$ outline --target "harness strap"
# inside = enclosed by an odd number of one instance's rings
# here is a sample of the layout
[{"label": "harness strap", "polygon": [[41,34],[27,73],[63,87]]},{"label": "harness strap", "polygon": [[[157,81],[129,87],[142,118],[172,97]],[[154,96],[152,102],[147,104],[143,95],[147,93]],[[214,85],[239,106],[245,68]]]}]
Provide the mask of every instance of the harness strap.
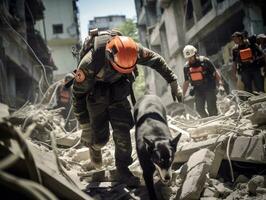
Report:
[{"label": "harness strap", "polygon": [[167,124],[167,121],[159,114],[155,112],[151,112],[146,114],[142,115],[144,116],[141,116],[139,120],[137,120],[136,127],[138,127],[142,125],[147,118],[148,120],[148,118],[156,120],[165,123],[163,124]]}]

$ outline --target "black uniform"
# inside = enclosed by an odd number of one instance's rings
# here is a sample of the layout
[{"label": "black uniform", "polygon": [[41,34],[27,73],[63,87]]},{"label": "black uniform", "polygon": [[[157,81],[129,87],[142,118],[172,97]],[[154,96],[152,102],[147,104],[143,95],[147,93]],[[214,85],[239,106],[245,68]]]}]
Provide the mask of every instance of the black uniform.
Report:
[{"label": "black uniform", "polygon": [[[214,66],[208,58],[201,56],[199,56],[194,64],[190,64],[187,62],[184,68],[184,77],[185,81],[189,81],[192,86],[194,87],[195,97],[196,110],[200,115],[202,117],[206,117],[216,115],[218,114],[216,103],[217,100],[216,95],[216,84],[215,75],[216,71]],[[207,109],[209,114],[205,111],[205,102],[207,102]]]},{"label": "black uniform", "polygon": [[[84,56],[79,65],[78,73],[80,73],[80,77],[86,77],[79,82],[74,81],[73,92],[74,97],[73,101],[74,111],[80,123],[90,123],[92,129],[90,145],[95,149],[99,149],[107,143],[110,135],[109,130],[109,121],[113,129],[113,137],[115,145],[115,156],[117,168],[124,168],[132,163],[131,153],[132,151],[131,140],[129,131],[133,126],[133,121],[130,104],[127,98],[130,92],[130,84],[128,77],[128,75],[122,74],[113,69],[111,65],[105,56],[105,45],[110,36],[106,35],[107,36],[98,36],[102,42],[98,42],[98,47],[91,50]],[[162,75],[166,80],[169,83],[176,80],[176,76],[168,66],[162,57],[150,50],[138,45],[138,55],[137,64],[145,65],[154,69]]]},{"label": "black uniform", "polygon": [[233,57],[233,61],[238,65],[237,69],[239,74],[241,75],[241,79],[244,84],[245,91],[249,92],[253,92],[252,85],[252,81],[254,81],[254,83],[256,91],[260,92],[264,92],[263,84],[264,84],[263,76],[261,74],[261,61],[256,58],[261,57],[263,53],[256,44],[249,44],[251,43],[245,41],[243,45],[236,45],[232,50]]}]

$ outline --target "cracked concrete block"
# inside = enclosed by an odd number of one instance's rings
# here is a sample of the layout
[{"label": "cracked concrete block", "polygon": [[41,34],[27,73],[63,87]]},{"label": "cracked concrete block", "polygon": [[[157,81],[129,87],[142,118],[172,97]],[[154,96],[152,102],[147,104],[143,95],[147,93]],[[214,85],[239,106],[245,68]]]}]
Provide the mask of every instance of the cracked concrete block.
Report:
[{"label": "cracked concrete block", "polygon": [[186,165],[187,165],[187,170],[186,177],[183,183],[181,192],[180,197],[177,197],[177,199],[184,200],[188,200],[199,199],[200,195],[204,188],[205,182],[207,178],[206,175],[210,170],[210,168],[214,159],[214,153],[207,149],[202,149],[198,151],[191,155]]},{"label": "cracked concrete block", "polygon": [[264,181],[265,181],[263,176],[256,176],[254,177],[249,181],[247,187],[248,185],[248,190],[249,194],[256,195],[257,193],[257,191],[256,191],[258,187],[264,187]]},{"label": "cracked concrete block", "polygon": [[225,149],[222,144],[220,144],[215,148],[214,153],[215,155],[214,160],[211,167],[210,172],[210,177],[212,178],[216,178],[220,168],[221,163],[225,155]]},{"label": "cracked concrete block", "polygon": [[219,200],[219,198],[211,197],[201,197],[200,200]]},{"label": "cracked concrete block", "polygon": [[90,157],[89,152],[89,148],[81,148],[80,150],[79,148],[73,156],[72,160],[76,162],[85,161],[89,159]]},{"label": "cracked concrete block", "polygon": [[217,190],[213,187],[209,187],[205,189],[202,196],[205,197],[219,197],[219,194]]},{"label": "cracked concrete block", "polygon": [[246,162],[250,161],[258,163],[259,162],[265,162],[264,145],[264,138],[260,135],[256,136],[250,137],[240,136],[239,136],[235,138],[232,145],[231,146],[231,155],[230,153],[231,160]]},{"label": "cracked concrete block", "polygon": [[236,179],[235,183],[247,183],[249,180],[246,176],[242,175],[239,175]]}]

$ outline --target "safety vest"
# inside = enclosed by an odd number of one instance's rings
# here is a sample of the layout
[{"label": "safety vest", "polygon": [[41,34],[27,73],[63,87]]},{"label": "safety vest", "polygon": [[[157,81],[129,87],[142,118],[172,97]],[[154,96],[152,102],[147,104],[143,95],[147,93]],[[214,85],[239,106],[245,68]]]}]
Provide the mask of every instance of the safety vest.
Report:
[{"label": "safety vest", "polygon": [[251,48],[247,48],[239,50],[239,53],[241,62],[247,62],[252,60],[253,58],[253,56]]},{"label": "safety vest", "polygon": [[69,90],[64,89],[64,87],[61,87],[59,93],[59,102],[64,104],[69,103],[71,95]]},{"label": "safety vest", "polygon": [[190,79],[192,82],[196,82],[201,81],[204,79],[203,68],[202,66],[198,66],[194,67],[189,67],[189,73]]},{"label": "safety vest", "polygon": [[197,63],[199,62],[198,66],[190,66],[189,63],[187,63],[188,67],[188,75],[191,85],[195,86],[196,85],[200,85],[205,82],[207,77],[206,76],[206,67],[204,65],[204,57],[200,56],[198,61]]}]

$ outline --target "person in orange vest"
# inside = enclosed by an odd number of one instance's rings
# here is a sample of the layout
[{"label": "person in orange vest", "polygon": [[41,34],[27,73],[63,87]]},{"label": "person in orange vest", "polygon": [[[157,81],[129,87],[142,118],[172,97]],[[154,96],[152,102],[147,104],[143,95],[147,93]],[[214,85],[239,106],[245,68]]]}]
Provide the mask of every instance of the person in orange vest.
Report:
[{"label": "person in orange vest", "polygon": [[[216,86],[218,81],[220,85],[219,88],[220,93],[224,91],[221,80],[220,76],[217,72],[212,62],[207,58],[203,56],[199,56],[195,47],[191,45],[184,46],[183,52],[184,56],[187,61],[184,68],[184,77],[183,92],[183,96],[185,96],[190,83],[193,88],[195,99],[196,109],[202,118],[205,117],[216,115],[218,114],[216,102],[217,101],[216,94]],[[206,112],[205,107],[206,102],[207,106],[208,113]]]},{"label": "person in orange vest", "polygon": [[57,89],[56,94],[56,104],[55,108],[65,107],[64,108],[60,114],[62,115],[64,119],[68,119],[67,118],[69,114],[72,102],[71,100],[72,96],[72,89],[71,87],[67,88],[65,86],[66,82],[67,83],[74,78],[74,75],[70,73],[69,73],[67,74],[66,74],[61,84]]},{"label": "person in orange vest", "polygon": [[113,130],[112,134],[114,142],[115,154],[115,163],[117,171],[117,181],[132,187],[139,184],[139,179],[133,175],[128,167],[132,164],[133,160],[131,156],[132,148],[130,130],[134,125],[130,104],[127,98],[130,95],[131,87],[130,77],[138,64],[144,65],[157,71],[169,84],[173,100],[182,101],[182,92],[177,82],[177,77],[167,64],[163,57],[135,42],[132,38],[124,36],[115,31],[112,30],[108,31],[100,31],[94,36],[92,45],[82,58],[77,69],[73,86],[73,107],[75,115],[79,121],[82,132],[86,133],[90,138],[87,139],[87,146],[89,147],[90,159],[90,163],[93,168],[101,168],[103,160],[101,150],[109,140],[110,136],[109,123],[111,124]]},{"label": "person in orange vest", "polygon": [[261,51],[259,47],[256,43],[252,43],[244,38],[243,34],[239,32],[236,32],[232,34],[232,39],[236,45],[235,46],[232,50],[233,60],[233,75],[234,79],[238,79],[236,77],[237,72],[241,77],[241,81],[243,82],[244,86],[244,90],[251,93],[253,92],[252,84],[254,81],[255,91],[260,92],[264,92],[263,83],[264,83],[263,78],[261,71],[263,71],[260,69],[264,66],[261,64],[264,58],[263,52]]}]

